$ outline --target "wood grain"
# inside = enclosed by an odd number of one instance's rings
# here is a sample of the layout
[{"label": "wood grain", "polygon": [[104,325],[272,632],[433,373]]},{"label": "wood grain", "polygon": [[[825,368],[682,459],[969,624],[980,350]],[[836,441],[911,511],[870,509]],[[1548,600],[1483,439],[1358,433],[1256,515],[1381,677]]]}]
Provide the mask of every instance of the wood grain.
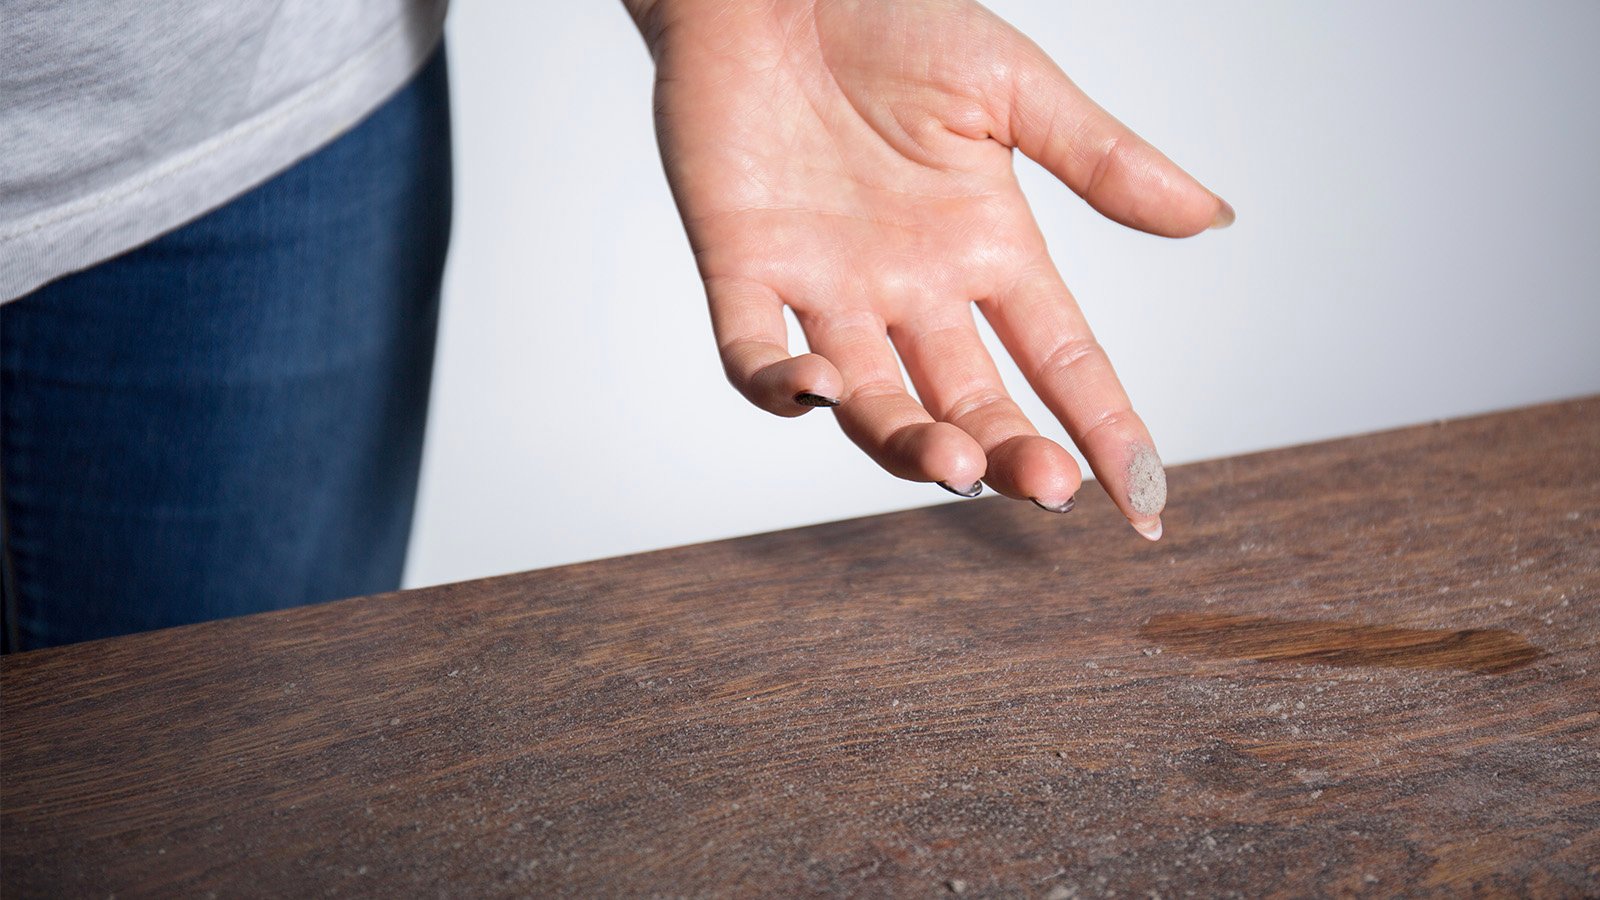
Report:
[{"label": "wood grain", "polygon": [[1160,645],[1193,655],[1258,661],[1291,661],[1343,666],[1390,666],[1424,668],[1453,668],[1488,674],[1508,672],[1529,664],[1545,655],[1520,635],[1503,629],[1423,629],[1355,624],[1322,620],[1286,620],[1267,617],[1188,612],[1155,614],[1140,627],[1140,634]]},{"label": "wood grain", "polygon": [[8,657],[0,668],[0,863],[6,896],[816,895],[913,896],[1600,896],[1600,398],[1175,468],[1163,542],[1142,542],[1094,489],[1065,517],[995,498]]}]

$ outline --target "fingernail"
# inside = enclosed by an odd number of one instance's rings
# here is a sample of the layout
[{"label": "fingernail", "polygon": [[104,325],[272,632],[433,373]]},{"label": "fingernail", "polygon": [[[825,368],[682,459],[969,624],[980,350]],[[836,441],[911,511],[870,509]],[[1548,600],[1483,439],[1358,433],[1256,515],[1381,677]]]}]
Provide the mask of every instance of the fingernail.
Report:
[{"label": "fingernail", "polygon": [[952,493],[962,497],[969,498],[977,497],[982,491],[982,481],[976,482],[963,490],[943,481],[938,481],[938,486]]},{"label": "fingernail", "polygon": [[803,391],[796,394],[793,399],[798,404],[809,407],[836,407],[840,405],[839,400],[809,392]]},{"label": "fingernail", "polygon": [[1035,505],[1042,509],[1053,513],[1064,514],[1070,512],[1075,506],[1075,497],[1070,497],[1065,501],[1058,505],[1048,505],[1035,498],[1030,498]]},{"label": "fingernail", "polygon": [[1163,524],[1158,517],[1151,522],[1139,523],[1132,523],[1133,527],[1140,535],[1153,542],[1158,540],[1162,537],[1163,531]]},{"label": "fingernail", "polygon": [[1235,209],[1218,195],[1216,198],[1220,207],[1214,218],[1210,228],[1214,230],[1227,228],[1235,222],[1236,218]]}]

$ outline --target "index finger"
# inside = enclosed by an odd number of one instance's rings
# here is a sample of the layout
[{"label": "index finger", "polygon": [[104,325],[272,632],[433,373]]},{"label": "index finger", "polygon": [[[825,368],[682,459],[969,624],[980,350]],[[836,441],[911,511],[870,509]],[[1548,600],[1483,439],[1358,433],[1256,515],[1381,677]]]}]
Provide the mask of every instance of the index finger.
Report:
[{"label": "index finger", "polygon": [[1004,292],[978,304],[1036,392],[1066,428],[1095,473],[1097,479],[1138,533],[1153,541],[1163,533],[1160,515],[1166,502],[1166,476],[1148,429],[1137,415],[1106,354],[1093,335],[1074,299],[1052,266],[1045,262],[1026,273]]}]

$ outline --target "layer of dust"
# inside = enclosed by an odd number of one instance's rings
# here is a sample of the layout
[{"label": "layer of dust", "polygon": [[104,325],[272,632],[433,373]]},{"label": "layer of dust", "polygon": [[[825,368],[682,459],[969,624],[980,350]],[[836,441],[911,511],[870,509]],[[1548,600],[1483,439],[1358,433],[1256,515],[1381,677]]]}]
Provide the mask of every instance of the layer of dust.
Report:
[{"label": "layer of dust", "polygon": [[1158,515],[1166,504],[1167,490],[1166,477],[1162,463],[1153,449],[1146,445],[1137,449],[1129,463],[1127,473],[1130,504],[1137,513],[1144,515]]}]

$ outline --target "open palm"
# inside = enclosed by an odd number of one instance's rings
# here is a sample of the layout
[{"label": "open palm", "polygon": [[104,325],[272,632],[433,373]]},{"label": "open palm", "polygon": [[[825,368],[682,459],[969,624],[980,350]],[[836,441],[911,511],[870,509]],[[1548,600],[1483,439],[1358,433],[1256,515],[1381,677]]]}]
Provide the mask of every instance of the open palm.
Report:
[{"label": "open palm", "polygon": [[[1008,395],[975,327],[971,307],[977,305],[1136,530],[1157,539],[1166,483],[1152,441],[1051,260],[1011,168],[1014,147],[1040,162],[1102,213],[1128,225],[1162,235],[1185,236],[1232,220],[1228,206],[1085,97],[1035,45],[979,5],[961,0],[661,0],[633,7],[657,60],[657,121],[663,159],[706,285],[716,336],[730,381],[757,406],[786,417],[833,404],[844,432],[889,473],[973,495],[981,479],[1000,493],[1058,511],[1069,510],[1082,475],[1065,449],[1039,434]],[[782,311],[793,309],[812,353],[789,356]],[[902,381],[896,353],[916,389],[914,398]]]}]

